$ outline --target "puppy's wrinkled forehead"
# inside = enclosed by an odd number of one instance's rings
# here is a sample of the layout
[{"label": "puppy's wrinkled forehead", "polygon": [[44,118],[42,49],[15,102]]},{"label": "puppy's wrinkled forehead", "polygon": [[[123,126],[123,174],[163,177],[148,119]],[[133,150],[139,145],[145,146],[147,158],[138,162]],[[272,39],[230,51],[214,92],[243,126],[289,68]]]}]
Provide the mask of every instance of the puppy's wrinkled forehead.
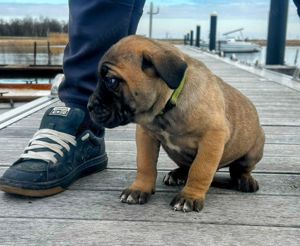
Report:
[{"label": "puppy's wrinkled forehead", "polygon": [[123,52],[118,49],[117,47],[114,47],[103,57],[102,61],[102,65],[104,63],[115,65],[121,64],[125,62],[136,62],[140,59],[138,59],[138,55],[133,51],[129,49]]},{"label": "puppy's wrinkled forehead", "polygon": [[153,51],[154,47],[154,44],[149,40],[140,36],[130,36],[125,38],[124,38],[110,48],[103,57],[101,61],[100,60],[100,65],[104,63],[106,63],[114,65],[122,66],[123,63],[141,63],[142,55],[144,50],[152,49]]},{"label": "puppy's wrinkled forehead", "polygon": [[[140,36],[131,36],[124,38],[110,48],[103,57],[99,65],[100,65],[99,69],[101,72],[102,64],[113,70],[120,75],[131,79],[137,75],[138,71],[141,71],[151,77],[159,78],[167,84],[172,89],[176,89],[182,80],[187,67],[187,65],[181,52],[175,47],[157,42]],[[130,73],[130,77],[126,77],[129,75]]]}]

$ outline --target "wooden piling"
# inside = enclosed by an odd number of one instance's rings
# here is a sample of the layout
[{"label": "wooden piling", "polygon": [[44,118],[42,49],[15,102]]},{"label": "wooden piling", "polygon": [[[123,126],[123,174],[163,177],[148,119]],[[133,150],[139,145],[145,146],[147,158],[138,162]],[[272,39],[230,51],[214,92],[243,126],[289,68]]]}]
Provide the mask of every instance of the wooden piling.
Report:
[{"label": "wooden piling", "polygon": [[190,32],[190,45],[193,46],[194,33],[192,29]]},{"label": "wooden piling", "polygon": [[210,51],[215,50],[216,50],[216,42],[217,26],[217,15],[218,14],[214,13],[212,14],[211,15],[210,22],[210,26],[209,43],[209,49]]},{"label": "wooden piling", "polygon": [[33,51],[34,55],[34,60],[33,64],[36,65],[37,51],[37,42],[34,42],[34,53]]},{"label": "wooden piling", "polygon": [[47,48],[48,58],[48,65],[51,65],[51,54],[50,43],[48,40],[47,44]]},{"label": "wooden piling", "polygon": [[196,47],[200,47],[200,34],[201,36],[200,32],[201,34],[201,29],[200,25],[197,25],[196,28],[196,41],[195,45]]},{"label": "wooden piling", "polygon": [[271,0],[270,10],[269,15],[269,19],[267,48],[266,63],[268,65],[284,65],[285,48],[286,40],[287,22],[288,14],[289,0]]}]

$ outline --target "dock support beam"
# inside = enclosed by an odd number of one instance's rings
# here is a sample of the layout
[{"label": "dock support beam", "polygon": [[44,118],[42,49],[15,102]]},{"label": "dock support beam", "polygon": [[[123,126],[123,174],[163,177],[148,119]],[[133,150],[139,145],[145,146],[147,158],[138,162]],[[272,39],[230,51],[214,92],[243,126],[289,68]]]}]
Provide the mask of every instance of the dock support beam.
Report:
[{"label": "dock support beam", "polygon": [[192,29],[190,32],[190,45],[193,46],[194,36],[194,32]]},{"label": "dock support beam", "polygon": [[37,42],[34,42],[34,51],[33,52],[34,56],[33,61],[33,65],[36,65],[37,61],[36,57],[37,59]]},{"label": "dock support beam", "polygon": [[269,15],[269,20],[268,33],[267,46],[266,65],[284,65],[285,47],[286,42],[287,20],[288,14],[289,0],[271,0],[271,3]]},{"label": "dock support beam", "polygon": [[200,47],[200,38],[201,32],[200,34],[201,30],[201,28],[198,24],[196,27],[196,41],[195,45],[196,47]]},{"label": "dock support beam", "polygon": [[217,15],[218,14],[214,13],[212,14],[211,15],[210,22],[210,26],[209,43],[209,49],[210,51],[215,50],[216,50],[216,42],[217,26]]}]

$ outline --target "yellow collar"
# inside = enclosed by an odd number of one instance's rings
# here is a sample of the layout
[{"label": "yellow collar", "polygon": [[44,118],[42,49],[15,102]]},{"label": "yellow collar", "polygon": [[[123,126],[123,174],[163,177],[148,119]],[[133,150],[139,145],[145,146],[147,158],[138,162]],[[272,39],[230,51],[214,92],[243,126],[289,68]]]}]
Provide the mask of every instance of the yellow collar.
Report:
[{"label": "yellow collar", "polygon": [[170,110],[174,107],[176,106],[178,99],[184,87],[186,80],[187,74],[186,70],[183,77],[183,78],[176,90],[174,90],[170,98],[166,104],[166,105],[162,111],[161,110],[160,115],[162,115],[166,113],[166,112]]}]

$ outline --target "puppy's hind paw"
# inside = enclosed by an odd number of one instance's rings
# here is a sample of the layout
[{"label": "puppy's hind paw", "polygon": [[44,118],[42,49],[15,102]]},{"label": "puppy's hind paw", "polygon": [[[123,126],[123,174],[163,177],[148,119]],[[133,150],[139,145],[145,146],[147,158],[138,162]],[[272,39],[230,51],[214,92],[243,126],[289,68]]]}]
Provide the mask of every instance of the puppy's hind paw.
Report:
[{"label": "puppy's hind paw", "polygon": [[185,167],[182,167],[175,169],[169,172],[169,173],[164,176],[163,181],[164,184],[170,186],[184,185],[186,182],[188,174],[188,171],[189,169]]},{"label": "puppy's hind paw", "polygon": [[126,189],[121,193],[120,197],[120,201],[123,203],[132,204],[143,204],[147,202],[148,202],[149,198],[150,198],[151,194],[146,192],[143,192],[139,190]]},{"label": "puppy's hind paw", "polygon": [[259,190],[259,185],[257,181],[250,175],[248,176],[242,177],[238,179],[235,180],[235,183],[237,190],[244,192],[255,192]]}]

